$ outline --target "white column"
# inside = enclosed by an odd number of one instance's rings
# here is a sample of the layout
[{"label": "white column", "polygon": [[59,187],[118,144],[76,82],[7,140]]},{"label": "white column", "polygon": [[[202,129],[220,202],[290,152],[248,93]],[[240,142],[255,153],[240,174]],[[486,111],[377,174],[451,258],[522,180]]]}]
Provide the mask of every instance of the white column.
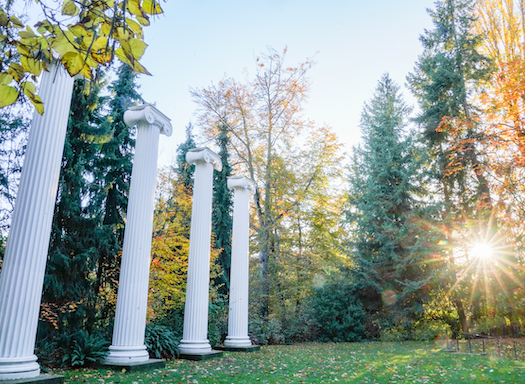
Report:
[{"label": "white column", "polygon": [[74,80],[61,65],[52,65],[48,72],[43,72],[39,93],[45,104],[45,112],[42,116],[35,111],[30,130],[18,192],[0,278],[0,381],[5,380],[36,377],[41,372],[34,351],[49,242],[62,158]]},{"label": "white column", "polygon": [[255,185],[252,180],[245,177],[228,177],[228,188],[234,190],[233,228],[232,239],[231,267],[230,280],[229,306],[228,329],[228,335],[224,343],[224,347],[244,347],[251,346],[251,341],[248,335],[248,310],[249,288],[249,208],[250,192],[254,193]]},{"label": "white column", "polygon": [[172,127],[168,118],[151,105],[145,104],[129,109],[124,115],[124,121],[129,126],[138,125],[131,181],[119,282],[116,311],[112,343],[109,354],[106,358],[106,364],[122,364],[140,362],[150,360],[144,342],[146,319],[153,220],[159,134],[171,135]]},{"label": "white column", "polygon": [[190,244],[188,260],[187,282],[185,306],[183,336],[179,348],[181,354],[205,354],[211,352],[211,346],[207,338],[209,289],[211,230],[212,201],[213,185],[213,169],[222,171],[222,164],[219,156],[207,148],[197,148],[189,151],[186,156],[186,161],[191,164],[196,163],[194,180],[192,212],[190,235]]}]

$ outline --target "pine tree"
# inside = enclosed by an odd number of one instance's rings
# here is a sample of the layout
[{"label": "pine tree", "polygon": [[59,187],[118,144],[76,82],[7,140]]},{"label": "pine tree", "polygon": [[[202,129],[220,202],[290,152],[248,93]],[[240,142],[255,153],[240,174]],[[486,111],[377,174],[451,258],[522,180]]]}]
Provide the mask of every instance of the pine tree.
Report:
[{"label": "pine tree", "polygon": [[363,145],[355,150],[350,181],[349,220],[356,229],[351,244],[356,266],[356,281],[367,282],[363,288],[370,291],[368,309],[372,317],[378,308],[388,326],[408,326],[422,316],[423,304],[428,293],[431,270],[429,255],[432,250],[422,246],[431,235],[421,226],[423,204],[416,198],[422,193],[418,159],[420,154],[405,131],[410,109],[403,100],[398,88],[388,76],[384,75],[381,79],[372,100],[364,106],[361,121]]},{"label": "pine tree", "polygon": [[188,164],[186,161],[186,155],[189,150],[196,148],[195,140],[193,134],[193,126],[190,122],[186,128],[186,141],[180,144],[177,150],[177,171],[178,177],[181,181],[186,187],[190,193],[193,191],[193,176],[195,169],[195,164]]},{"label": "pine tree", "polygon": [[229,163],[228,145],[229,141],[228,134],[228,127],[222,123],[218,128],[219,134],[216,140],[220,149],[219,153],[222,163],[222,172],[214,171],[213,196],[212,231],[214,238],[215,248],[219,250],[219,254],[217,260],[220,270],[219,279],[214,284],[221,286],[220,292],[227,297],[229,290],[231,258],[231,238],[233,221],[232,218],[232,194],[227,185],[227,179],[231,174],[231,167]]}]

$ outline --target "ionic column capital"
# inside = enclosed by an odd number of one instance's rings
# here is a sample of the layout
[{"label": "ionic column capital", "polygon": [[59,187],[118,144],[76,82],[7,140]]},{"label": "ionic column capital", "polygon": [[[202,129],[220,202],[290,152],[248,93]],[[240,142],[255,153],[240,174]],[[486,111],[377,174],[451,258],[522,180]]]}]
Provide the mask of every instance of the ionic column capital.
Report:
[{"label": "ionic column capital", "polygon": [[162,113],[151,104],[144,104],[135,106],[128,109],[124,114],[124,122],[130,127],[142,123],[146,123],[157,126],[161,133],[169,137],[172,133],[172,126],[169,118]]},{"label": "ionic column capital", "polygon": [[247,177],[243,176],[234,176],[232,177],[228,177],[227,180],[227,184],[228,188],[232,190],[238,188],[242,189],[246,189],[253,193],[255,192],[255,182],[251,179]]},{"label": "ionic column capital", "polygon": [[187,152],[186,157],[186,161],[191,164],[196,163],[202,162],[206,163],[210,163],[213,165],[214,169],[218,171],[222,171],[222,166],[221,157],[217,154],[209,149],[205,147],[206,148],[199,148],[191,149]]}]

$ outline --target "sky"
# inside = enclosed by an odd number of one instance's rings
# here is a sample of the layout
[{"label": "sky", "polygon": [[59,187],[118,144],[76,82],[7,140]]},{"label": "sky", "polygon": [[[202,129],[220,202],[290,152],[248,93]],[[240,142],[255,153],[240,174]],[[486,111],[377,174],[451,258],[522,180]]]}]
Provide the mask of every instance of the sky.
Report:
[{"label": "sky", "polygon": [[[415,107],[416,101],[405,86],[407,76],[413,69],[422,49],[419,37],[426,30],[434,27],[426,9],[434,7],[434,0],[170,0],[159,0],[164,13],[153,19],[151,25],[143,29],[148,46],[141,62],[153,76],[139,75],[140,92],[146,102],[155,104],[158,109],[172,120],[173,130],[172,137],[161,136],[159,151],[159,166],[171,164],[175,160],[177,146],[185,140],[185,128],[189,122],[196,123],[196,105],[191,98],[190,89],[204,88],[217,83],[226,76],[242,80],[255,74],[255,58],[272,48],[280,52],[287,48],[285,65],[294,67],[312,57],[317,64],[309,71],[310,97],[304,105],[303,118],[315,121],[319,125],[329,125],[348,153],[360,140],[359,120],[364,103],[370,100],[381,76],[386,72],[401,87],[406,101]],[[38,5],[32,4],[31,11],[35,18],[41,19]],[[199,134],[198,126],[193,133]]]},{"label": "sky", "polygon": [[286,64],[294,67],[312,56],[317,64],[309,71],[310,96],[304,107],[303,116],[322,125],[330,125],[348,151],[360,141],[359,122],[363,104],[372,98],[374,90],[380,77],[387,72],[402,89],[405,100],[412,105],[416,103],[405,86],[406,77],[412,70],[422,50],[419,37],[426,29],[432,29],[432,21],[426,10],[434,7],[434,0],[255,0],[169,0],[161,3],[164,13],[154,20],[150,27],[144,28],[145,40],[149,45],[141,62],[154,76],[139,76],[140,91],[147,102],[156,104],[157,108],[172,120],[173,136],[161,138],[159,150],[159,165],[168,165],[174,160],[177,146],[185,140],[185,127],[190,122],[195,122],[196,105],[190,95],[189,88],[205,88],[227,76],[240,80],[255,73],[255,58],[270,47],[280,51],[287,47]]}]

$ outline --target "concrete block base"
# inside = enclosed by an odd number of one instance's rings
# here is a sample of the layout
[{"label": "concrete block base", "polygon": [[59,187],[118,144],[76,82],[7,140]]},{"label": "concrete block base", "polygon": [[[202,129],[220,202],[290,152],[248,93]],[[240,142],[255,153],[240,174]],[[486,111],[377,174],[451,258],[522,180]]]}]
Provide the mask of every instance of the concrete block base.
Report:
[{"label": "concrete block base", "polygon": [[166,364],[164,359],[149,359],[148,361],[133,363],[127,363],[111,364],[105,363],[98,366],[101,368],[105,368],[118,371],[124,369],[128,372],[133,372],[148,371],[150,370],[164,368]]},{"label": "concrete block base", "polygon": [[216,347],[216,349],[224,351],[235,352],[252,352],[259,351],[261,347],[258,345],[253,345],[249,346],[238,347],[228,346],[222,346]]},{"label": "concrete block base", "polygon": [[222,351],[212,350],[213,351],[199,354],[186,354],[182,353],[179,355],[179,359],[198,361],[212,359],[217,357],[221,357],[224,353]]},{"label": "concrete block base", "polygon": [[5,384],[17,384],[26,383],[49,384],[62,384],[64,381],[64,376],[60,375],[40,374],[39,376],[31,378],[20,379],[10,380],[0,380],[0,383]]}]

